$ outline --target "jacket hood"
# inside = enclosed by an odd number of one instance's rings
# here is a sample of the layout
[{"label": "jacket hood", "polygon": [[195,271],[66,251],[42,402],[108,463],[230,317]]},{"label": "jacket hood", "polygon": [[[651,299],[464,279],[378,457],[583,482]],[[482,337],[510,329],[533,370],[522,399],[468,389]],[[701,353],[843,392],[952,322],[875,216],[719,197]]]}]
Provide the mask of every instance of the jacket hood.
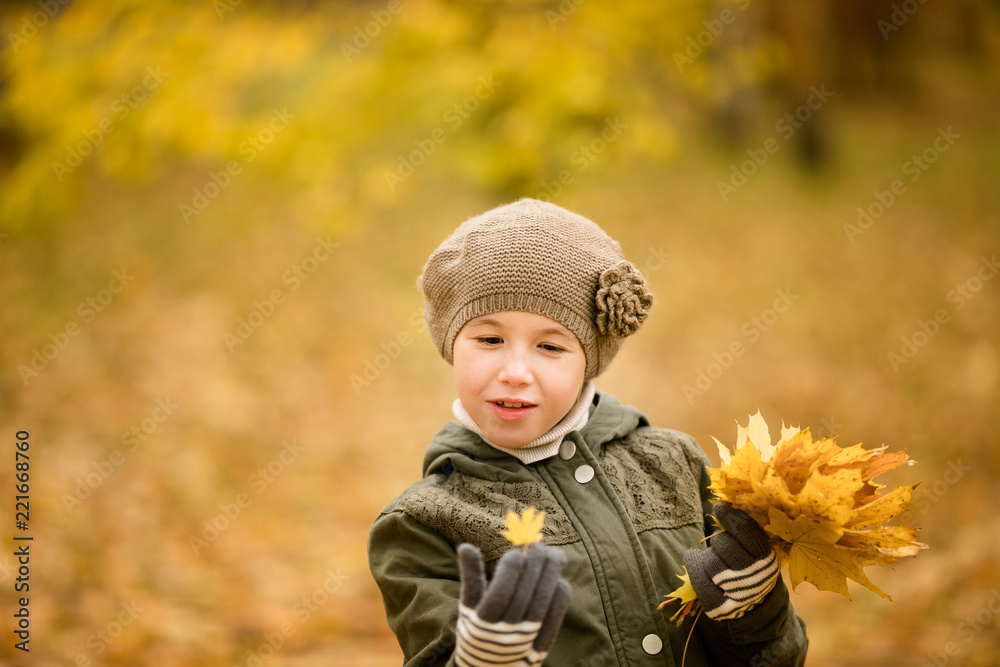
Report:
[{"label": "jacket hood", "polygon": [[[479,469],[480,476],[492,467],[495,476],[503,477],[503,470],[512,473],[525,466],[517,459],[488,445],[478,435],[454,421],[450,421],[435,435],[425,454],[423,462],[423,477],[440,472],[449,472],[457,467],[466,468],[470,465]],[[596,456],[600,456],[603,445],[612,440],[624,436],[640,426],[650,426],[647,417],[634,407],[621,404],[612,394],[596,390],[587,423],[579,433]]]}]

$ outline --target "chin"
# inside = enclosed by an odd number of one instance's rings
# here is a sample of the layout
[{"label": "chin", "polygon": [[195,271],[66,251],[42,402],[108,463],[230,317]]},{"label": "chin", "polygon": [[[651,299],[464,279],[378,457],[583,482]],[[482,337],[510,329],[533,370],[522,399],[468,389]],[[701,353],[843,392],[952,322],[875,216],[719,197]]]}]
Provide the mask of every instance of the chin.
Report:
[{"label": "chin", "polygon": [[522,448],[539,436],[537,435],[529,435],[531,436],[522,438],[518,437],[498,438],[488,438],[493,442],[502,447],[509,449],[518,449]]},{"label": "chin", "polygon": [[515,443],[502,444],[498,443],[501,446],[507,449],[520,449],[526,446],[530,441],[519,441]]}]

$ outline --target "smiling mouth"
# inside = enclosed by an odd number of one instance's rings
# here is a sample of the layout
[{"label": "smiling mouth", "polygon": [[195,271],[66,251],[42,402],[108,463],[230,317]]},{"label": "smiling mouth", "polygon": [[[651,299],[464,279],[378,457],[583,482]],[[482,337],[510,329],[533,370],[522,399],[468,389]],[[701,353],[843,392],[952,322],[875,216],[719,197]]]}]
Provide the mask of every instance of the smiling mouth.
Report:
[{"label": "smiling mouth", "polygon": [[532,414],[537,405],[525,402],[496,400],[488,402],[492,407],[492,413],[499,419],[504,422],[517,422],[527,418]]}]

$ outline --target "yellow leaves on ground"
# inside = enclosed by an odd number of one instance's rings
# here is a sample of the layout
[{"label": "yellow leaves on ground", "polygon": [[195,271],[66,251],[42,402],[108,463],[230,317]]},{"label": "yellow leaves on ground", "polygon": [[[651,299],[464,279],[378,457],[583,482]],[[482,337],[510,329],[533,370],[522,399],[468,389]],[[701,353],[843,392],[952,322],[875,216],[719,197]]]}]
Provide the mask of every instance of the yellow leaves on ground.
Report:
[{"label": "yellow leaves on ground", "polygon": [[902,486],[882,495],[885,486],[873,482],[874,478],[905,463],[914,464],[903,452],[887,453],[884,446],[870,451],[859,445],[839,447],[831,436],[814,442],[809,432],[783,426],[780,440],[773,445],[766,424],[759,412],[751,417],[746,428],[738,426],[737,445],[732,453],[716,439],[723,461],[718,469],[710,469],[713,490],[720,499],[748,513],[767,533],[780,557],[787,562],[793,588],[807,580],[819,589],[838,592],[848,597],[847,579],[854,580],[883,597],[891,599],[867,578],[862,569],[870,565],[883,565],[916,554],[928,546],[916,541],[913,528],[887,524],[910,503],[914,486]]},{"label": "yellow leaves on ground", "polygon": [[535,507],[528,507],[518,514],[511,510],[507,512],[505,523],[505,530],[501,530],[500,534],[514,546],[526,546],[543,539],[541,530],[543,525],[545,512],[536,512]]}]

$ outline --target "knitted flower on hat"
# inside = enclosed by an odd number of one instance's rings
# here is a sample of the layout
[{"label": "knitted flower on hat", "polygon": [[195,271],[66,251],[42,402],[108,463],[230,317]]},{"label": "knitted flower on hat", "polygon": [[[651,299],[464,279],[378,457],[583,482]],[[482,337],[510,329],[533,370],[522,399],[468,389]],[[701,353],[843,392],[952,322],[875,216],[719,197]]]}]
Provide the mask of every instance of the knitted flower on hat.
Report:
[{"label": "knitted flower on hat", "polygon": [[652,295],[647,289],[644,278],[629,261],[622,261],[601,273],[599,280],[599,288],[596,295],[596,304],[597,308],[596,325],[599,332],[604,335],[624,338],[636,332],[645,320],[653,301]]},{"label": "knitted flower on hat", "polygon": [[641,273],[623,257],[620,245],[590,220],[551,203],[527,198],[491,210],[464,222],[431,254],[417,283],[425,296],[425,315],[433,341],[442,357],[452,364],[454,339],[467,321],[496,311],[515,310],[538,313],[560,323],[576,335],[587,358],[585,378],[590,379],[600,374],[619,349],[624,338],[640,329],[654,300]]}]

